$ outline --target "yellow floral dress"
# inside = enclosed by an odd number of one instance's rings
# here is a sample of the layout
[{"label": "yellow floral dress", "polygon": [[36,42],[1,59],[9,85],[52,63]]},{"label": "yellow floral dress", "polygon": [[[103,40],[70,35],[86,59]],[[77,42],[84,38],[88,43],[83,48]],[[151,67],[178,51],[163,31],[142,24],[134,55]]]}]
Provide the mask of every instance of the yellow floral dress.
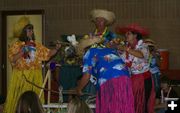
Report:
[{"label": "yellow floral dress", "polygon": [[[25,91],[32,90],[39,94],[41,89],[38,88],[26,81],[26,79],[31,82],[39,86],[42,86],[43,82],[42,71],[42,61],[45,61],[49,59],[49,57],[48,55],[50,50],[41,44],[36,42],[36,46],[35,57],[33,61],[29,62],[26,61],[23,57],[17,60],[16,63],[12,63],[12,70],[13,68],[11,79],[9,83],[10,83],[8,88],[7,97],[4,110],[4,113],[15,113],[16,105],[19,98],[21,94],[25,92]],[[12,62],[13,56],[19,52],[21,48],[25,43],[23,42],[18,41],[11,45],[11,46],[8,51],[8,56],[11,62]],[[44,96],[42,96],[41,101],[44,102]]]}]

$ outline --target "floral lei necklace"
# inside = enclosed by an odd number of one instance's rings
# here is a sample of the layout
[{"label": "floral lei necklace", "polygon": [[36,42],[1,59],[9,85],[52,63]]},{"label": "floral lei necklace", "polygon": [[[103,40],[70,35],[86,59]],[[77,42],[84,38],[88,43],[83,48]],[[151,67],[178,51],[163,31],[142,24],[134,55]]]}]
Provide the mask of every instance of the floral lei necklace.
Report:
[{"label": "floral lei necklace", "polygon": [[[125,62],[126,66],[131,67],[132,65],[132,60],[128,57],[130,57],[128,51],[125,51],[125,55],[126,57]],[[130,48],[130,46],[127,47]]]},{"label": "floral lei necklace", "polygon": [[99,36],[101,38],[105,35],[107,31],[107,27],[105,27],[104,31],[102,33],[98,33],[98,30],[96,28],[95,32],[95,36]]},{"label": "floral lei necklace", "polygon": [[[126,57],[125,62],[128,67],[131,67],[132,65],[132,63],[134,59],[134,56],[132,59],[130,56],[127,50],[125,53]],[[136,48],[137,44],[138,46],[138,42],[135,42],[133,45],[133,47],[128,44],[127,46],[129,49],[133,49]],[[134,46],[135,46],[135,47],[134,48]]]}]

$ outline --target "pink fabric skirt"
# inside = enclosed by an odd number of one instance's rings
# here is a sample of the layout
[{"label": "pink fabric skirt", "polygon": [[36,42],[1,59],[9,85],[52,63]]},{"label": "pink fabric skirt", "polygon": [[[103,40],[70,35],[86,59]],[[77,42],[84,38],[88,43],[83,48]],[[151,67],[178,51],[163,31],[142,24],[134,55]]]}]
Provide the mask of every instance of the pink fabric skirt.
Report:
[{"label": "pink fabric skirt", "polygon": [[145,109],[145,96],[144,83],[144,79],[143,75],[134,75],[131,77],[132,81],[133,92],[134,98],[135,112],[136,113],[144,113]]},{"label": "pink fabric skirt", "polygon": [[125,76],[119,76],[121,77],[114,78],[105,82],[105,83],[101,85],[96,97],[96,113],[134,113],[134,99],[132,91],[131,83],[131,79],[129,77]]},{"label": "pink fabric skirt", "polygon": [[[146,78],[147,79],[151,77],[151,73],[149,71],[141,74],[134,75],[133,74],[131,78],[132,82],[132,85],[134,98],[135,112],[136,113],[145,113],[145,107],[147,106],[147,111],[149,113],[154,113],[154,109],[155,97],[155,93],[154,88],[153,81],[149,81],[152,82],[152,88],[150,89],[151,91],[150,90],[150,95],[148,99],[148,101],[149,102],[145,102],[145,86],[144,82]],[[147,105],[146,105],[145,103],[147,103]]]}]

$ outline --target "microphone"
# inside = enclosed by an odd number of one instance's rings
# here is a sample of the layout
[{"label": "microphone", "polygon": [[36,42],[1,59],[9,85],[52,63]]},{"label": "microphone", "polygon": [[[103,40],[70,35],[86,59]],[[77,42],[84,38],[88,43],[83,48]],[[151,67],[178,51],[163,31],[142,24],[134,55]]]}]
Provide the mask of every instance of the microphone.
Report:
[{"label": "microphone", "polygon": [[53,61],[47,64],[48,68],[52,71],[54,71],[56,67],[60,67],[61,65],[56,63],[56,62]]}]

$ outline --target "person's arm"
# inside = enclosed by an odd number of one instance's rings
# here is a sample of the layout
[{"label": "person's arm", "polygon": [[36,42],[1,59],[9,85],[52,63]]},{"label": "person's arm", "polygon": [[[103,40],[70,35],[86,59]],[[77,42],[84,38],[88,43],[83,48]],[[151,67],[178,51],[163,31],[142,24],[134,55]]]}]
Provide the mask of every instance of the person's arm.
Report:
[{"label": "person's arm", "polygon": [[136,57],[140,58],[144,58],[144,57],[143,53],[139,50],[135,50],[125,46],[120,45],[119,47],[118,45],[118,49],[122,51],[126,51],[130,54]]},{"label": "person's arm", "polygon": [[132,48],[125,47],[125,50],[130,54],[136,57],[140,58],[144,58],[144,56],[142,52],[138,50],[130,49]]},{"label": "person's arm", "polygon": [[[76,88],[77,93],[78,95],[82,95],[82,89],[86,86],[90,79],[93,69],[91,68],[93,67],[92,58],[95,56],[93,55],[97,52],[92,51],[95,49],[89,49],[85,54],[84,56],[87,56],[85,57],[83,57],[83,70],[82,68],[83,75],[80,81],[79,82],[77,87]],[[95,62],[94,63],[95,65]]]},{"label": "person's arm", "polygon": [[10,61],[10,62],[12,65],[16,64],[17,61],[23,57],[23,51],[22,50],[24,46],[24,43],[19,41],[15,41],[17,42],[12,43],[12,45],[8,46],[8,57]]},{"label": "person's arm", "polygon": [[90,76],[90,74],[87,74],[83,75],[79,83],[78,84],[78,85],[76,89],[78,95],[82,95],[82,89],[86,86],[90,79],[91,74]]},{"label": "person's arm", "polygon": [[57,41],[55,49],[51,49],[48,56],[50,57],[54,56],[61,47],[61,45],[59,41]]},{"label": "person's arm", "polygon": [[51,49],[48,56],[51,57],[55,55],[57,53],[58,49],[54,48],[56,49]]},{"label": "person's arm", "polygon": [[21,58],[23,56],[23,52],[21,51],[20,50],[17,54],[13,55],[11,63],[12,62],[14,64],[15,64],[17,60]]}]

